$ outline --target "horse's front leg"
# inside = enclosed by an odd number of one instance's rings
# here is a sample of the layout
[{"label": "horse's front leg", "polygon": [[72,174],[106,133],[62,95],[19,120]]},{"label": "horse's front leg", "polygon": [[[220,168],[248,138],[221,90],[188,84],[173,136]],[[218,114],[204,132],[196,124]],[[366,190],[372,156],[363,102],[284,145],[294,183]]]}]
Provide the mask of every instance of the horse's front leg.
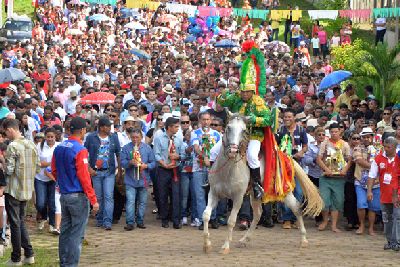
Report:
[{"label": "horse's front leg", "polygon": [[218,199],[215,195],[213,191],[214,190],[210,190],[208,196],[208,203],[206,208],[203,213],[203,220],[204,228],[203,232],[204,240],[203,249],[205,253],[206,253],[210,252],[211,248],[211,243],[209,235],[209,223],[212,211],[212,210],[217,204]]},{"label": "horse's front leg", "polygon": [[244,236],[239,241],[241,246],[246,246],[246,243],[250,241],[250,238],[258,223],[262,214],[261,201],[259,200],[254,199],[253,194],[252,192],[250,198],[251,204],[253,211],[253,219],[250,227],[246,232]]},{"label": "horse's front leg", "polygon": [[243,201],[243,194],[239,194],[234,198],[236,199],[232,199],[233,202],[233,206],[227,223],[228,229],[228,233],[227,238],[221,249],[220,253],[224,254],[228,254],[230,251],[230,243],[232,240],[232,235],[233,229],[235,226],[237,218],[237,215],[239,211]]},{"label": "horse's front leg", "polygon": [[291,191],[286,197],[285,196],[284,202],[292,211],[296,217],[298,222],[298,224],[301,234],[301,247],[307,247],[308,245],[308,241],[306,237],[306,230],[304,224],[302,213],[300,208],[300,204],[295,197]]}]

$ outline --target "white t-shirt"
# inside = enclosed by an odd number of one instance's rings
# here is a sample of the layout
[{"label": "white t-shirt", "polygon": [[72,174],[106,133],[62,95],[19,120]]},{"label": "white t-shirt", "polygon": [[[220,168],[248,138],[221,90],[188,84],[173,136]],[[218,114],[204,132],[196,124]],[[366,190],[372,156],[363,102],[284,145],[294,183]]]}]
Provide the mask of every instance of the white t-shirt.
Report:
[{"label": "white t-shirt", "polygon": [[[377,18],[375,22],[375,24],[385,24],[386,22],[386,18]],[[376,28],[379,32],[379,30],[383,30],[386,29],[386,26],[377,26]]]},{"label": "white t-shirt", "polygon": [[340,43],[340,36],[332,36],[331,41],[331,47],[338,47]]},{"label": "white t-shirt", "polygon": [[311,39],[312,47],[313,49],[318,48],[319,48],[320,45],[320,41],[318,37],[316,39],[315,37]]}]

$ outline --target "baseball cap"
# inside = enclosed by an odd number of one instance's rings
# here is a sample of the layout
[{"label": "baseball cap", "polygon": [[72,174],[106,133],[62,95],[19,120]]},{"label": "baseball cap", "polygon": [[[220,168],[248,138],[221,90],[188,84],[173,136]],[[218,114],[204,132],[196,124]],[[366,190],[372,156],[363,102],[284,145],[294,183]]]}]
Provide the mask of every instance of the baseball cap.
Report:
[{"label": "baseball cap", "polygon": [[186,98],[182,98],[180,102],[181,105],[190,105],[191,104],[190,101]]},{"label": "baseball cap", "polygon": [[74,131],[86,128],[86,120],[80,117],[76,117],[71,120],[70,127],[71,132],[75,132]]},{"label": "baseball cap", "polygon": [[103,126],[111,126],[112,124],[110,120],[107,116],[103,116],[99,118],[98,125],[99,128]]}]

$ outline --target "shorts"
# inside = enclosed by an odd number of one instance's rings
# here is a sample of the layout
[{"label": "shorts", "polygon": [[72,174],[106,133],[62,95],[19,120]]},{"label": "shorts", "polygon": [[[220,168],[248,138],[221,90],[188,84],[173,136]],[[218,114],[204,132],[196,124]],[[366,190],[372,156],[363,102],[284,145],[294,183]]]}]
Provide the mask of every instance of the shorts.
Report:
[{"label": "shorts", "polygon": [[355,185],[355,189],[357,197],[357,208],[360,209],[364,209],[368,208],[370,210],[375,212],[379,212],[380,210],[380,187],[372,189],[373,196],[373,200],[368,202],[367,197],[367,189],[366,189],[359,185]]},{"label": "shorts", "polygon": [[56,190],[55,195],[55,214],[61,214],[61,207],[60,198],[61,194]]},{"label": "shorts", "polygon": [[313,48],[313,56],[319,56],[319,48]]},{"label": "shorts", "polygon": [[322,176],[319,180],[319,188],[321,197],[324,202],[324,206],[323,211],[337,211],[342,212],[344,205],[344,192],[345,178],[331,178]]}]

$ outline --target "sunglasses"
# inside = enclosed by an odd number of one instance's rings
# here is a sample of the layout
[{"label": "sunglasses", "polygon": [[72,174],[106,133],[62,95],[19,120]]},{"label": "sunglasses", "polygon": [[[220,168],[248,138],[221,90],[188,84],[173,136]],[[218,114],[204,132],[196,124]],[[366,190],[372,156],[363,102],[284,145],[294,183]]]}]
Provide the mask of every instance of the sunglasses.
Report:
[{"label": "sunglasses", "polygon": [[163,119],[162,118],[158,118],[157,121],[162,121]]},{"label": "sunglasses", "polygon": [[359,107],[359,105],[352,105],[352,107]]},{"label": "sunglasses", "polygon": [[221,125],[218,124],[211,124],[212,127],[217,127]]},{"label": "sunglasses", "polygon": [[113,111],[115,109],[111,108],[107,108],[106,111]]},{"label": "sunglasses", "polygon": [[383,113],[383,115],[392,115],[389,113]]},{"label": "sunglasses", "polygon": [[342,125],[340,126],[338,127],[340,128],[344,128],[346,127]]},{"label": "sunglasses", "polygon": [[118,101],[113,103],[117,104],[122,104],[122,102]]},{"label": "sunglasses", "polygon": [[139,110],[137,109],[131,109],[128,111],[133,112],[137,112]]},{"label": "sunglasses", "polygon": [[109,115],[109,117],[114,118],[118,117],[116,116],[118,115]]},{"label": "sunglasses", "polygon": [[181,121],[181,124],[189,124],[191,122],[189,121]]},{"label": "sunglasses", "polygon": [[318,136],[322,136],[325,137],[325,134],[321,134],[323,133],[319,134],[318,135]]},{"label": "sunglasses", "polygon": [[352,137],[352,140],[361,140],[361,138],[359,137]]}]

